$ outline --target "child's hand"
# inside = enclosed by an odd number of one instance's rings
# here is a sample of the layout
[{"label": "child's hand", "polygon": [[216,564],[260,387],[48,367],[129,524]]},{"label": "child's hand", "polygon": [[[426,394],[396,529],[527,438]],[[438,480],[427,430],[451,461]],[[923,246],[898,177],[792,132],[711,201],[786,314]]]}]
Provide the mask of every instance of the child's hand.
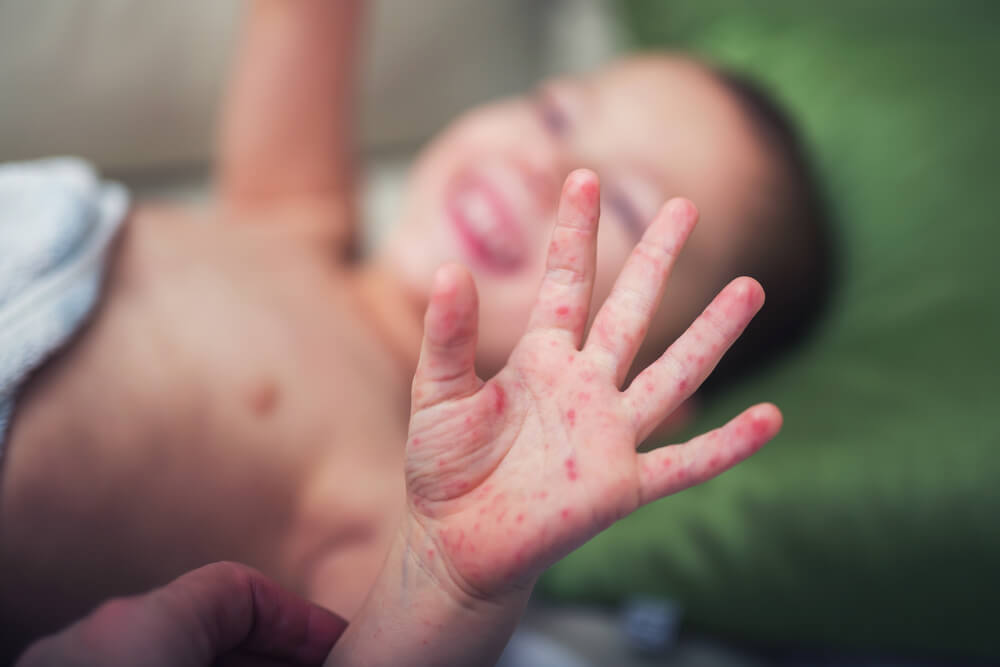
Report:
[{"label": "child's hand", "polygon": [[407,448],[406,477],[412,517],[409,547],[428,570],[448,573],[461,594],[487,599],[531,584],[546,567],[636,508],[715,476],[755,452],[779,431],[782,416],[774,406],[765,403],[749,409],[724,426],[683,444],[638,455],[635,447],[700,384],[762,305],[764,293],[754,280],[742,277],[729,284],[695,322],[655,363],[643,370],[624,391],[620,389],[657,305],[669,270],[698,217],[691,203],[675,198],[663,208],[633,252],[580,348],[588,317],[594,271],[599,192],[597,177],[589,171],[576,171],[567,178],[549,251],[547,269],[528,328],[502,372],[484,384],[474,372],[478,300],[470,275],[459,266],[444,267],[438,273],[427,314],[420,362],[413,385],[413,404]]}]

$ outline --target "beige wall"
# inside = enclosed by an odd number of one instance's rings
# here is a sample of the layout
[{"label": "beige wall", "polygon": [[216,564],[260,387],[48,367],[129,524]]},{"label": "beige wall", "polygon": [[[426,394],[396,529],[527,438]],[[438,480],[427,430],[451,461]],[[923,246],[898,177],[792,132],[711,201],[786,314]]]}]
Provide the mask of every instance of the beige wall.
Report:
[{"label": "beige wall", "polygon": [[[117,170],[199,162],[207,157],[220,84],[238,27],[241,0],[14,0],[0,3],[0,161],[69,153],[87,156],[105,168]],[[469,104],[530,85],[544,72],[546,0],[384,0],[374,3],[363,117],[367,147],[413,145]]]}]

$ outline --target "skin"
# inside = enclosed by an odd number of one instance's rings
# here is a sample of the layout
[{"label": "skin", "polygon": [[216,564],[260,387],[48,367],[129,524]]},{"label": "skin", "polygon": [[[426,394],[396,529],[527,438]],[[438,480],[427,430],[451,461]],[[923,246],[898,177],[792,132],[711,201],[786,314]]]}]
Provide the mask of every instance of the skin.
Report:
[{"label": "skin", "polygon": [[294,665],[320,665],[346,626],[346,622],[327,611],[289,594],[259,573],[237,563],[216,563],[184,575],[161,589],[139,596],[107,602],[84,618],[56,635],[35,643],[17,662],[17,667],[83,667],[89,665],[145,665],[149,667],[193,667],[217,664],[233,666],[271,664]]},{"label": "skin", "polygon": [[[758,199],[773,171],[769,152],[763,148],[736,100],[701,64],[676,55],[636,56],[584,77],[553,80],[522,96],[502,100],[466,113],[430,143],[415,161],[399,224],[375,260],[393,270],[409,293],[425,301],[434,271],[444,262],[457,261],[469,267],[481,296],[480,337],[476,358],[484,375],[494,373],[503,365],[526,324],[544,268],[546,242],[555,224],[559,187],[572,168],[587,167],[601,175],[604,196],[593,302],[594,310],[607,298],[617,273],[664,201],[681,193],[699,204],[702,222],[675,268],[676,280],[651,322],[648,343],[639,358],[650,362],[678,335],[729,280],[741,253],[769,234],[752,214],[762,203]],[[470,252],[456,233],[449,211],[467,179],[481,180],[508,213],[520,262],[498,271]]]},{"label": "skin", "polygon": [[[424,310],[435,303],[434,270],[444,262],[467,263],[480,296],[475,348],[463,347],[486,377],[504,368],[486,394],[510,423],[531,423],[538,438],[560,425],[576,434],[595,428],[592,405],[611,410],[608,385],[560,396],[544,414],[526,403],[521,376],[526,364],[550,371],[571,363],[575,374],[611,359],[519,344],[546,269],[544,248],[557,223],[558,185],[573,166],[590,165],[607,177],[599,245],[586,298],[549,304],[577,330],[590,324],[590,307],[612,292],[613,278],[667,196],[682,191],[702,202],[704,220],[675,269],[674,287],[658,311],[653,292],[631,306],[652,310],[643,330],[628,330],[642,362],[653,359],[726,281],[729,252],[754,231],[741,223],[765,160],[731,99],[701,68],[677,59],[640,60],[567,85],[589,92],[593,112],[575,116],[574,134],[545,138],[546,122],[535,97],[511,101],[468,115],[423,154],[416,167],[397,235],[371,261],[355,261],[351,106],[360,2],[259,0],[252,5],[221,124],[216,206],[204,212],[139,204],[111,257],[103,301],[89,326],[30,381],[20,398],[4,456],[0,492],[0,615],[13,635],[30,636],[77,619],[101,599],[150,589],[205,563],[232,558],[256,567],[282,585],[351,619],[362,607],[386,554],[399,552],[398,527],[407,507],[403,471],[413,487],[422,476],[403,466],[410,410],[417,425],[427,420],[420,397],[411,405],[410,384],[420,353]],[[516,189],[503,195],[511,209],[528,203],[535,210],[513,216],[524,250],[514,268],[500,273],[467,256],[442,212],[453,176],[495,154],[498,162],[527,147],[545,149],[534,194],[521,201]],[[640,162],[656,172],[639,225],[623,222],[607,193],[637,187],[630,179]],[[574,489],[591,489],[596,460],[573,458]],[[617,317],[604,325],[595,319],[592,336],[613,348],[621,333]],[[630,399],[599,419],[637,419],[639,395],[630,388]],[[409,522],[439,543],[435,506],[428,495],[426,521]],[[538,563],[587,532],[573,521],[569,536],[546,545]],[[467,544],[472,525],[442,524],[446,534]],[[450,273],[457,301],[469,299],[468,279]],[[630,507],[623,501],[586,530],[601,526]],[[509,507],[504,522],[539,511],[518,505]],[[561,451],[554,470],[569,477],[568,452]],[[709,351],[675,358],[677,365],[697,364]],[[629,369],[615,362],[616,391]],[[635,434],[648,436],[654,421],[643,421]],[[484,420],[474,431],[483,435],[495,428]],[[644,414],[666,418],[669,411],[649,408]],[[481,480],[456,478],[447,483],[477,485]],[[455,321],[467,322],[468,310],[456,309]],[[483,473],[498,454],[478,460]],[[457,581],[476,577],[459,566]],[[627,289],[621,304],[638,297]],[[624,468],[611,480],[624,484]]]},{"label": "skin", "polygon": [[[548,254],[546,271],[527,329],[504,368],[486,383],[475,375],[478,295],[469,273],[459,265],[448,265],[437,272],[426,317],[424,340],[415,377],[406,461],[408,511],[388,560],[365,606],[334,648],[327,665],[392,665],[406,657],[407,664],[489,664],[498,657],[541,571],[636,508],[710,478],[754,453],[780,429],[781,413],[771,404],[752,406],[724,426],[687,442],[640,455],[635,452],[645,435],[697,387],[763,304],[763,291],[753,279],[741,278],[729,284],[678,340],[624,391],[619,386],[647,329],[664,282],[698,214],[688,200],[673,200],[664,206],[631,255],[583,344],[595,270],[598,187],[595,173],[579,170],[568,177]],[[584,391],[593,395],[591,408],[579,396]]]},{"label": "skin", "polygon": [[594,281],[599,191],[596,174],[581,169],[567,179],[543,279],[527,330],[504,368],[486,383],[475,374],[479,296],[466,268],[449,264],[437,272],[426,315],[422,349],[414,378],[405,468],[407,507],[387,559],[364,605],[345,632],[343,621],[284,592],[257,574],[227,563],[199,570],[147,596],[109,603],[56,636],[35,644],[19,663],[23,667],[51,664],[127,664],[153,656],[163,664],[208,665],[220,658],[230,665],[263,658],[312,665],[336,642],[324,663],[331,666],[489,664],[498,658],[542,570],[636,508],[711,478],[754,453],[780,430],[782,414],[771,404],[753,406],[723,427],[681,444],[638,455],[635,450],[650,430],[696,389],[763,304],[763,290],[749,277],[733,281],[671,347],[624,391],[619,386],[637,351],[676,257],[695,224],[697,213],[690,201],[676,199],[664,206],[631,255],[583,344]]}]

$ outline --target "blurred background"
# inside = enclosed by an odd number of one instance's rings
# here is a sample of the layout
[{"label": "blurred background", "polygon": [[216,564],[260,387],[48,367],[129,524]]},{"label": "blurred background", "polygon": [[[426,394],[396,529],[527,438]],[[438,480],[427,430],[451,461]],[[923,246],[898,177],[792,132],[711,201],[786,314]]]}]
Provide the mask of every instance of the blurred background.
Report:
[{"label": "blurred background", "polygon": [[[841,268],[833,302],[818,332],[779,363],[717,398],[692,430],[716,424],[752,400],[767,399],[782,405],[787,424],[779,439],[753,460],[720,478],[625,519],[549,572],[504,664],[601,665],[866,665],[995,664],[1000,661],[1000,426],[997,419],[1000,323],[996,252],[1000,237],[994,194],[1000,173],[1000,91],[994,70],[1000,59],[1000,4],[974,0],[817,3],[725,0],[418,0],[382,0],[373,4],[362,116],[366,161],[365,210],[373,240],[392,218],[406,165],[415,148],[459,112],[481,101],[527,88],[550,74],[591,68],[633,48],[668,48],[688,51],[753,76],[790,110],[809,146],[836,218]],[[241,1],[142,3],[131,0],[7,0],[0,3],[0,161],[56,154],[81,154],[146,197],[204,198],[219,93],[239,22]]]}]

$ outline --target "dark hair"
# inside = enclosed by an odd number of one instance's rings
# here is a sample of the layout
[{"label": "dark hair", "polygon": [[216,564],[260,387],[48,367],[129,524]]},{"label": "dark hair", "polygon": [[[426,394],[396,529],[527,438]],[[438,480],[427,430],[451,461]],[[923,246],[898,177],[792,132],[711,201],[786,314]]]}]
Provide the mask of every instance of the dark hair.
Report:
[{"label": "dark hair", "polygon": [[746,113],[753,128],[777,162],[776,176],[765,193],[766,202],[756,214],[763,217],[764,227],[770,231],[758,247],[748,249],[736,271],[757,279],[765,289],[767,302],[702,387],[704,393],[711,393],[740,379],[788,350],[804,338],[821,318],[829,302],[836,273],[834,243],[828,208],[797,130],[788,116],[761,85],[741,74],[717,68],[713,73],[734,95]]}]

